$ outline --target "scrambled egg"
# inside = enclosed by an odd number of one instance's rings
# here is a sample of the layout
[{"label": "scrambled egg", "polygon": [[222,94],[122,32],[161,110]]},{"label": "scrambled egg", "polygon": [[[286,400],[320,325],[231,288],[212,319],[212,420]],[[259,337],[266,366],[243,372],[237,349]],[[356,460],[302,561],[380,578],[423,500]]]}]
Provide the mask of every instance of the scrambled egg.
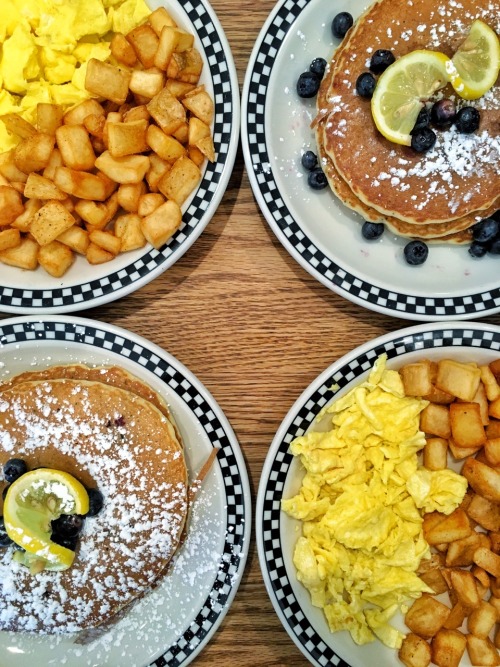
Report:
[{"label": "scrambled egg", "polygon": [[[17,112],[30,122],[34,122],[37,102],[48,102],[60,104],[68,107],[90,97],[84,86],[87,61],[92,58],[107,60],[110,56],[111,32],[128,32],[146,18],[151,12],[143,0],[0,0],[0,114]],[[8,134],[4,126],[0,121],[0,152],[10,149],[18,142],[17,138]]]},{"label": "scrambled egg", "polygon": [[302,522],[303,531],[296,544],[293,561],[297,569],[297,577],[310,592],[312,604],[323,608],[331,631],[348,630],[356,643],[363,644],[378,638],[391,648],[399,648],[404,636],[388,622],[398,610],[403,610],[408,598],[418,598],[424,591],[432,592],[415,573],[422,558],[429,557],[430,553],[422,532],[422,513],[437,510],[449,515],[460,503],[467,489],[467,480],[449,469],[433,472],[418,468],[417,452],[425,446],[425,436],[419,429],[419,416],[428,401],[405,396],[399,372],[386,369],[386,356],[382,355],[377,361],[368,378],[322,412],[317,419],[331,414],[332,428],[325,432],[310,432],[291,443],[291,452],[300,458],[306,470],[298,496],[282,501],[282,510]]}]

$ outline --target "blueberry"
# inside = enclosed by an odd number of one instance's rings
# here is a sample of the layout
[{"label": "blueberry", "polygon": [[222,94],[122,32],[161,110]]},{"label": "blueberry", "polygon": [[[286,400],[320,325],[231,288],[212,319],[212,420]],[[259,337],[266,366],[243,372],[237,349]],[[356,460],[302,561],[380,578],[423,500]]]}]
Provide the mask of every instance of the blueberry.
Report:
[{"label": "blueberry", "polygon": [[500,255],[500,238],[496,238],[488,245],[487,249],[490,254],[496,255]]},{"label": "blueberry", "polygon": [[317,93],[319,89],[320,83],[320,79],[318,75],[310,71],[301,74],[298,79],[297,84],[297,92],[300,98],[309,98],[314,97]]},{"label": "blueberry", "polygon": [[76,514],[72,515],[68,515],[62,514],[61,516],[51,522],[53,533],[63,537],[73,537],[79,534],[83,528],[84,518],[80,515]]},{"label": "blueberry", "polygon": [[436,127],[443,128],[450,127],[456,116],[456,110],[455,103],[450,99],[441,99],[433,104],[431,111],[431,121]]},{"label": "blueberry", "polygon": [[346,34],[348,30],[352,27],[353,23],[353,18],[351,14],[347,12],[341,12],[334,17],[331,25],[331,29],[334,36],[338,38],[343,38]]},{"label": "blueberry", "polygon": [[323,78],[325,71],[327,63],[325,59],[321,58],[315,58],[311,63],[309,69],[311,72],[315,74],[321,78]]},{"label": "blueberry", "polygon": [[7,482],[12,483],[22,475],[27,472],[27,467],[26,463],[22,459],[14,458],[9,460],[4,464],[3,469],[4,477]]},{"label": "blueberry", "polygon": [[368,221],[364,221],[361,232],[363,237],[368,240],[374,240],[379,238],[383,234],[385,227],[383,223],[377,223]]},{"label": "blueberry", "polygon": [[395,62],[395,57],[393,53],[389,50],[383,49],[377,49],[373,54],[370,61],[370,69],[373,73],[378,74],[382,73],[390,65]]},{"label": "blueberry", "polygon": [[417,240],[413,240],[406,245],[404,249],[404,255],[406,260],[408,264],[413,265],[418,265],[423,264],[426,260],[428,256],[428,247],[423,241]]},{"label": "blueberry", "polygon": [[308,176],[308,183],[311,188],[315,190],[320,190],[325,188],[328,184],[327,178],[323,171],[320,167],[317,167],[311,171]]},{"label": "blueberry", "polygon": [[466,106],[461,108],[456,115],[455,124],[460,133],[473,133],[479,128],[480,120],[480,115],[478,110],[473,107]]},{"label": "blueberry", "polygon": [[424,106],[420,111],[417,117],[414,127],[410,134],[412,134],[421,129],[428,127],[430,123],[430,112],[428,108]]},{"label": "blueberry", "polygon": [[373,75],[369,72],[364,72],[357,77],[356,84],[356,91],[359,96],[366,98],[371,98],[375,89],[376,81]]},{"label": "blueberry", "polygon": [[481,258],[486,254],[487,250],[487,246],[483,244],[476,242],[472,242],[468,249],[468,253],[475,258]]},{"label": "blueberry", "polygon": [[491,242],[496,237],[500,230],[500,223],[492,218],[486,218],[475,224],[472,228],[472,232],[473,240],[482,244]]},{"label": "blueberry", "polygon": [[317,166],[317,156],[313,151],[309,150],[302,155],[301,162],[302,166],[307,170],[310,171]]},{"label": "blueberry", "polygon": [[11,539],[8,535],[6,531],[3,516],[0,516],[0,548],[5,548],[11,545],[12,544],[12,540]]},{"label": "blueberry", "polygon": [[428,150],[433,147],[436,141],[436,135],[434,131],[427,127],[424,127],[418,130],[417,130],[412,133],[411,145],[414,150],[418,152],[424,152]]},{"label": "blueberry", "polygon": [[89,510],[87,516],[93,517],[97,515],[101,510],[103,506],[104,502],[103,495],[97,488],[92,488],[87,490],[89,498]]},{"label": "blueberry", "polygon": [[66,536],[58,534],[52,534],[51,541],[72,551],[75,551],[78,541],[78,536]]}]

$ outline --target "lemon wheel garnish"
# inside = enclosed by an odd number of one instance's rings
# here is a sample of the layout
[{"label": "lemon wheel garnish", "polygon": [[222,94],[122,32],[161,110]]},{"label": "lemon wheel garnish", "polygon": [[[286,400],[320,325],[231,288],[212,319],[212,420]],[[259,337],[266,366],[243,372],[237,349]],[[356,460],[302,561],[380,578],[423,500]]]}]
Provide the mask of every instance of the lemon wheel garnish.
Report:
[{"label": "lemon wheel garnish", "polygon": [[478,99],[494,86],[500,70],[500,45],[499,40],[494,30],[481,20],[476,20],[472,24],[469,34],[448,63],[448,72],[450,81],[454,89],[461,97],[469,100]]},{"label": "lemon wheel garnish", "polygon": [[395,143],[410,146],[411,142],[411,132],[424,102],[428,100],[436,91],[445,86],[448,82],[447,64],[449,60],[445,54],[428,50],[416,50],[399,58],[384,71],[378,81],[371,102],[371,110],[376,127],[384,137]]},{"label": "lemon wheel garnish", "polygon": [[4,502],[3,514],[6,531],[11,539],[25,550],[30,557],[26,561],[43,563],[43,569],[52,570],[65,570],[71,566],[75,555],[73,551],[51,541],[51,521],[56,519],[62,514],[86,514],[89,510],[89,499],[85,487],[71,475],[62,471],[45,468],[40,468],[24,474],[9,486]]}]

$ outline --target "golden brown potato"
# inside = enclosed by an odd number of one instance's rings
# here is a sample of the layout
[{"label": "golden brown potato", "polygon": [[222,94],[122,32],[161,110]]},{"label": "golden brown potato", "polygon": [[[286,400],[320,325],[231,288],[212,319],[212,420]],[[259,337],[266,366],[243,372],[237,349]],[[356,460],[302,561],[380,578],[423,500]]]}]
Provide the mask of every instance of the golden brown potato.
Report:
[{"label": "golden brown potato", "polygon": [[404,639],[401,647],[399,650],[398,656],[402,663],[407,667],[428,667],[431,661],[431,650],[429,645],[425,640],[413,633],[409,633]]},{"label": "golden brown potato", "polygon": [[42,103],[37,103],[36,119],[36,125],[38,132],[51,135],[55,135],[55,131],[63,123],[63,108],[60,104]]},{"label": "golden brown potato", "polygon": [[19,230],[14,228],[8,228],[0,231],[0,252],[5,250],[19,246],[21,242],[21,235]]},{"label": "golden brown potato", "polygon": [[108,143],[108,148],[109,152],[113,158],[117,158],[140,153],[147,151],[149,147],[146,139],[146,135],[149,125],[147,120],[136,120],[127,122],[111,123],[107,125]]},{"label": "golden brown potato", "polygon": [[471,448],[478,447],[484,444],[486,440],[486,433],[483,424],[479,405],[476,403],[462,402],[455,402],[449,406],[450,424],[452,437],[454,442],[457,447]]},{"label": "golden brown potato", "polygon": [[179,128],[186,119],[186,113],[185,109],[175,96],[171,94],[165,86],[156,96],[155,95],[147,105],[147,110],[155,121],[166,134],[172,134],[175,130]]},{"label": "golden brown potato", "polygon": [[477,637],[474,635],[470,634],[466,636],[467,645],[467,649],[472,665],[480,665],[481,667],[496,666],[500,664],[498,653],[493,643],[487,638]]},{"label": "golden brown potato", "polygon": [[439,361],[435,385],[441,390],[453,395],[466,401],[471,401],[475,396],[481,377],[481,373],[478,367],[470,364],[465,364],[453,360],[445,359]]},{"label": "golden brown potato", "polygon": [[64,163],[68,167],[75,170],[84,171],[90,171],[94,166],[96,158],[88,133],[82,125],[64,125],[56,130],[56,141]]},{"label": "golden brown potato", "polygon": [[28,237],[23,238],[18,246],[4,250],[0,252],[0,261],[5,264],[27,270],[33,270],[37,268],[38,264],[38,251],[39,247],[35,240]]},{"label": "golden brown potato", "polygon": [[122,33],[115,33],[111,40],[110,47],[112,55],[116,58],[116,60],[128,67],[133,67],[137,61],[137,56],[132,46]]},{"label": "golden brown potato", "polygon": [[468,481],[473,490],[478,494],[494,502],[500,502],[500,473],[492,468],[473,458],[468,458],[465,462],[463,467],[461,473]]},{"label": "golden brown potato", "polygon": [[109,195],[109,187],[107,183],[100,175],[71,169],[67,167],[57,167],[55,171],[54,182],[62,191],[81,199],[86,199],[96,201],[104,201]]},{"label": "golden brown potato", "polygon": [[193,191],[196,187],[201,178],[201,173],[198,167],[186,156],[182,156],[175,161],[172,167],[161,179],[158,184],[159,191],[168,199],[174,200],[180,207]]},{"label": "golden brown potato", "polygon": [[57,241],[64,244],[79,254],[85,255],[89,244],[88,232],[84,229],[76,225],[74,225],[65,231],[57,237]]},{"label": "golden brown potato", "polygon": [[147,241],[157,249],[164,245],[173,234],[179,227],[182,221],[182,215],[180,207],[174,201],[168,200],[152,213],[141,220],[141,229]]},{"label": "golden brown potato", "polygon": [[466,648],[467,642],[466,638],[460,631],[442,628],[431,641],[431,647],[432,661],[439,667],[459,667],[460,662]]},{"label": "golden brown potato", "polygon": [[129,32],[125,37],[131,45],[141,63],[146,69],[154,66],[155,62],[155,55],[158,48],[159,42],[158,36],[150,25],[146,23],[138,26]]},{"label": "golden brown potato", "polygon": [[425,468],[429,470],[443,470],[447,468],[448,441],[442,438],[427,438],[423,453],[423,463]]},{"label": "golden brown potato", "polygon": [[0,116],[0,119],[4,124],[8,132],[16,135],[22,139],[26,139],[37,133],[36,128],[30,123],[24,119],[17,113],[8,113]]},{"label": "golden brown potato", "polygon": [[130,213],[118,217],[115,221],[114,226],[115,235],[121,240],[120,252],[125,252],[138,249],[144,247],[146,244],[146,239],[141,228],[141,218],[138,214]]},{"label": "golden brown potato", "polygon": [[50,157],[55,145],[55,137],[52,135],[37,133],[30,137],[21,141],[14,150],[13,156],[15,165],[18,169],[26,174],[44,169],[49,163]]},{"label": "golden brown potato", "polygon": [[24,208],[21,196],[18,191],[11,187],[10,186],[0,185],[0,227],[6,226],[12,224],[16,219],[19,216],[24,212]]},{"label": "golden brown potato", "polygon": [[83,125],[86,118],[91,115],[105,116],[105,112],[103,106],[94,97],[89,99],[85,100],[72,107],[64,113],[63,121],[65,125]]},{"label": "golden brown potato", "polygon": [[405,617],[405,623],[412,632],[425,639],[429,639],[434,636],[443,625],[448,617],[450,610],[447,606],[440,602],[429,594],[424,593],[421,597],[416,600],[410,608]]},{"label": "golden brown potato", "polygon": [[428,529],[424,523],[424,533],[426,541],[430,544],[434,545],[452,542],[466,537],[470,534],[471,530],[469,519],[467,515],[463,509],[458,508],[447,516],[445,516],[435,525]]},{"label": "golden brown potato", "polygon": [[24,189],[24,196],[33,199],[40,199],[44,200],[53,199],[62,201],[66,199],[67,194],[62,192],[51,180],[32,171],[28,176]]},{"label": "golden brown potato", "polygon": [[163,89],[165,78],[164,73],[155,69],[149,70],[136,70],[132,71],[129,87],[134,94],[142,96],[150,100]]},{"label": "golden brown potato", "polygon": [[156,33],[158,37],[161,35],[162,30],[164,26],[169,26],[176,27],[176,24],[174,20],[164,7],[160,7],[151,13],[148,18],[148,22]]},{"label": "golden brown potato", "polygon": [[433,435],[446,439],[450,437],[451,433],[451,429],[449,409],[447,406],[438,404],[430,403],[422,412],[420,418],[420,427],[426,434]]},{"label": "golden brown potato", "polygon": [[56,240],[53,241],[39,248],[38,255],[39,264],[51,275],[55,277],[61,277],[70,267],[74,260],[74,255],[70,248]]},{"label": "golden brown potato", "polygon": [[60,201],[53,200],[49,200],[37,211],[30,226],[30,232],[39,245],[43,246],[48,244],[54,240],[64,231],[75,224],[75,218]]},{"label": "golden brown potato", "polygon": [[124,103],[127,98],[129,90],[129,85],[131,74],[110,64],[92,58],[88,60],[85,84],[86,90],[97,97],[102,97],[113,102],[120,104]]}]

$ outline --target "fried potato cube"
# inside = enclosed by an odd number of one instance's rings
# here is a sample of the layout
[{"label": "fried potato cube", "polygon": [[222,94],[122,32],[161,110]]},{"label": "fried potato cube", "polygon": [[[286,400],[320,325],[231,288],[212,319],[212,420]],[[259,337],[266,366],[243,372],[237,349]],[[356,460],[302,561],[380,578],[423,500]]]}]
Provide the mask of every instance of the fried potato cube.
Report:
[{"label": "fried potato cube", "polygon": [[88,62],[85,83],[85,87],[88,92],[98,97],[102,97],[118,104],[123,104],[127,98],[129,90],[129,85],[131,74],[110,64],[102,62],[92,57]]},{"label": "fried potato cube", "polygon": [[53,181],[55,177],[55,172],[58,167],[63,166],[63,162],[61,154],[58,148],[54,148],[52,152],[46,167],[45,168],[42,173],[43,177]]},{"label": "fried potato cube", "polygon": [[37,133],[36,128],[30,123],[24,119],[17,113],[8,113],[0,116],[0,119],[4,124],[9,133],[14,134],[22,139],[26,139]]},{"label": "fried potato cube", "polygon": [[427,438],[425,446],[423,450],[423,464],[426,469],[431,470],[443,470],[447,468],[447,463],[448,441],[442,438]]},{"label": "fried potato cube", "polygon": [[211,162],[215,162],[215,150],[212,137],[210,136],[205,137],[205,138],[198,140],[195,146],[202,154],[204,156]]},{"label": "fried potato cube", "polygon": [[497,358],[488,364],[490,369],[499,382],[500,379],[500,358]]},{"label": "fried potato cube", "polygon": [[167,77],[190,83],[196,84],[200,77],[203,67],[203,62],[200,54],[197,49],[194,47],[181,52],[174,52],[169,62],[167,69]]},{"label": "fried potato cube", "polygon": [[151,192],[158,192],[158,185],[163,176],[171,169],[171,164],[162,159],[153,152],[149,155],[150,159],[150,168],[146,175],[146,180],[149,186]]},{"label": "fried potato cube", "polygon": [[420,426],[421,430],[430,435],[433,435],[444,438],[449,438],[451,434],[451,429],[449,409],[448,406],[430,403],[421,413],[420,418]]},{"label": "fried potato cube", "polygon": [[480,408],[477,403],[467,402],[455,402],[449,406],[449,411],[451,431],[454,442],[457,447],[471,448],[480,446],[486,442],[486,434],[481,417]]},{"label": "fried potato cube", "polygon": [[189,125],[186,119],[171,135],[178,141],[183,144],[187,144],[189,135]]},{"label": "fried potato cube", "polygon": [[429,639],[434,636],[443,625],[447,618],[450,612],[450,608],[440,602],[435,598],[425,593],[413,603],[405,617],[405,622],[410,630],[422,638]]},{"label": "fried potato cube", "polygon": [[147,105],[148,112],[160,127],[166,134],[171,134],[183,124],[186,120],[186,111],[182,104],[165,87],[156,95],[155,95]]},{"label": "fried potato cube", "polygon": [[472,665],[480,665],[481,667],[498,666],[500,662],[497,650],[492,642],[488,638],[478,637],[472,634],[466,636],[467,644],[467,651]]},{"label": "fried potato cube", "polygon": [[165,81],[164,73],[155,69],[149,70],[133,70],[131,76],[129,87],[134,94],[139,95],[146,98],[151,99],[163,89]]},{"label": "fried potato cube", "polygon": [[460,662],[466,648],[467,641],[464,635],[459,630],[450,630],[442,628],[431,641],[431,647],[432,661],[439,667],[459,667]]},{"label": "fried potato cube", "polygon": [[148,156],[144,155],[130,155],[122,157],[113,157],[109,151],[105,151],[95,160],[95,166],[116,183],[138,183],[143,180],[150,166],[150,161]]},{"label": "fried potato cube", "polygon": [[423,573],[424,574],[419,575],[422,580],[434,591],[434,594],[438,595],[444,593],[448,591],[448,586],[446,582],[440,569],[436,568]]},{"label": "fried potato cube", "polygon": [[148,193],[141,195],[137,212],[140,217],[146,217],[152,213],[160,206],[165,202],[165,198],[159,193]]},{"label": "fried potato cube", "polygon": [[461,569],[451,570],[451,584],[458,601],[460,601],[463,606],[469,609],[477,608],[481,601],[479,594],[476,580],[470,571]]},{"label": "fried potato cube", "polygon": [[488,440],[489,439],[500,437],[500,421],[493,419],[491,419],[486,427],[486,432]]},{"label": "fried potato cube", "polygon": [[11,223],[11,227],[18,229],[21,232],[26,232],[28,231],[35,213],[40,209],[44,202],[40,200],[36,199],[28,199],[25,204],[23,212]]},{"label": "fried potato cube", "polygon": [[141,228],[141,217],[134,213],[129,213],[118,217],[115,221],[114,226],[115,235],[121,240],[120,252],[125,252],[138,249],[144,247],[146,243],[146,238],[145,238]]},{"label": "fried potato cube", "polygon": [[19,229],[10,228],[0,231],[0,251],[2,251],[19,246],[21,242],[21,237]]},{"label": "fried potato cube", "polygon": [[189,93],[183,98],[182,102],[187,109],[196,117],[198,118],[208,126],[211,126],[214,116],[214,104],[210,95],[204,90],[197,93],[193,91]]},{"label": "fried potato cube", "polygon": [[42,103],[38,103],[36,109],[36,125],[38,132],[51,135],[54,135],[57,128],[62,125],[63,119],[63,108],[60,104]]},{"label": "fried potato cube", "polygon": [[[480,413],[483,426],[487,426],[489,422],[489,403],[487,398],[484,384],[480,381],[476,394],[471,402],[479,404]],[[457,399],[457,402],[466,402],[461,399]]]},{"label": "fried potato cube", "polygon": [[79,200],[75,206],[75,210],[81,218],[93,228],[101,229],[105,227],[112,218],[105,203],[97,202],[86,200]]},{"label": "fried potato cube", "polygon": [[86,256],[87,261],[91,264],[94,265],[105,263],[114,259],[115,255],[102,248],[94,243],[90,243],[87,249]]},{"label": "fried potato cube", "polygon": [[453,360],[443,359],[438,362],[438,367],[435,385],[440,389],[466,401],[471,401],[475,396],[481,377],[481,372],[478,367],[470,364],[461,363]]},{"label": "fried potato cube", "polygon": [[185,82],[174,79],[167,79],[165,86],[169,91],[173,95],[177,98],[181,100],[186,94],[195,89],[195,84]]},{"label": "fried potato cube", "polygon": [[188,156],[198,167],[202,166],[205,160],[205,156],[197,147],[193,146],[188,146]]},{"label": "fried potato cube", "polygon": [[147,151],[149,147],[146,139],[146,135],[149,124],[147,120],[138,120],[131,122],[109,123],[107,128],[108,136],[108,148],[109,152],[113,158],[117,158],[140,153]]},{"label": "fried potato cube", "polygon": [[500,531],[490,531],[488,535],[490,539],[491,546],[491,550],[498,554],[500,554]]},{"label": "fried potato cube", "polygon": [[472,456],[478,452],[481,447],[482,446],[469,448],[457,447],[452,438],[448,439],[448,445],[453,457],[458,460],[462,460]]},{"label": "fried potato cube", "polygon": [[48,163],[55,144],[55,137],[52,135],[37,133],[26,139],[24,139],[15,147],[13,156],[16,167],[21,171],[27,174],[33,171],[38,171],[44,169]]},{"label": "fried potato cube", "polygon": [[89,134],[96,138],[102,140],[104,136],[104,129],[106,122],[106,118],[104,115],[96,114],[90,114],[83,120],[83,125]]},{"label": "fried potato cube", "polygon": [[186,149],[181,143],[171,136],[166,134],[156,125],[148,125],[146,139],[149,146],[158,156],[167,161],[173,162],[186,153]]},{"label": "fried potato cube", "polygon": [[201,173],[198,167],[186,156],[182,156],[174,163],[172,167],[161,179],[158,184],[158,188],[166,198],[175,201],[180,207],[196,187],[201,178]]},{"label": "fried potato cube", "polygon": [[485,547],[479,547],[474,554],[474,563],[488,572],[495,578],[500,578],[500,556]]},{"label": "fried potato cube", "polygon": [[72,226],[57,237],[57,241],[67,246],[78,254],[85,255],[90,242],[88,232],[84,229],[76,225]]},{"label": "fried potato cube", "polygon": [[461,539],[455,540],[449,544],[446,555],[446,567],[463,567],[472,565],[475,551],[480,545],[480,540],[479,536],[476,532],[472,531],[469,535]]},{"label": "fried potato cube", "polygon": [[169,199],[152,213],[141,220],[141,229],[147,241],[157,249],[164,245],[179,227],[182,221],[182,215],[180,207],[173,201]]},{"label": "fried potato cube", "polygon": [[481,380],[484,386],[487,398],[490,401],[494,401],[500,397],[500,387],[494,374],[491,369],[488,365],[480,366]]},{"label": "fried potato cube", "polygon": [[48,200],[37,212],[34,216],[30,228],[30,232],[40,246],[46,245],[57,238],[57,236],[70,227],[75,224],[75,218],[60,201]]},{"label": "fried potato cube", "polygon": [[7,180],[9,184],[17,181],[26,182],[27,178],[27,174],[19,170],[16,166],[14,160],[14,149],[9,150],[0,154],[0,175]]},{"label": "fried potato cube", "polygon": [[494,502],[500,502],[500,473],[492,468],[473,458],[468,458],[463,465],[461,473],[468,481],[473,490],[478,494]]},{"label": "fried potato cube", "polygon": [[426,541],[431,545],[435,545],[449,543],[466,537],[470,534],[471,530],[469,519],[464,510],[457,508],[452,513],[445,517],[434,526],[427,530],[424,523],[424,532]]},{"label": "fried potato cube", "polygon": [[147,190],[145,183],[143,181],[133,184],[123,184],[119,186],[117,193],[119,205],[126,211],[132,213],[136,213],[138,210],[141,196],[145,194]]},{"label": "fried potato cube", "polygon": [[159,38],[161,33],[164,26],[169,26],[176,27],[176,24],[174,20],[164,7],[160,7],[151,13],[148,18],[149,23]]},{"label": "fried potato cube", "polygon": [[484,445],[484,453],[487,463],[493,467],[500,467],[500,437],[498,438],[487,439]]},{"label": "fried potato cube", "polygon": [[125,37],[131,45],[141,63],[146,69],[154,66],[155,56],[159,43],[159,38],[153,29],[150,24],[145,23],[138,26],[129,32]]},{"label": "fried potato cube", "polygon": [[489,404],[489,416],[494,418],[496,419],[500,419],[500,398],[493,400]]},{"label": "fried potato cube", "polygon": [[74,256],[72,250],[66,245],[55,240],[39,248],[38,255],[38,259],[39,263],[48,273],[54,277],[61,277],[70,267],[74,260]]},{"label": "fried potato cube", "polygon": [[494,606],[485,601],[481,601],[480,605],[470,613],[467,624],[469,632],[478,637],[486,638],[487,637],[497,621],[497,611]]},{"label": "fried potato cube", "polygon": [[429,645],[425,640],[413,633],[409,633],[403,640],[398,656],[402,663],[407,667],[428,667],[431,661],[431,650]]},{"label": "fried potato cube", "polygon": [[[210,127],[203,121],[196,117],[192,117],[189,121],[188,136],[188,144],[196,146],[199,141],[211,135]],[[403,383],[405,383],[404,375],[406,366],[400,369],[400,373],[402,377]],[[416,395],[418,394],[410,394],[406,390],[406,384],[405,386],[405,391],[406,395]],[[417,396],[422,396],[424,392],[420,392]],[[410,384],[407,389],[411,389]],[[431,385],[429,380],[429,389]]]},{"label": "fried potato cube", "polygon": [[64,125],[56,130],[56,136],[57,144],[62,156],[63,162],[69,168],[82,171],[90,171],[94,166],[96,158],[88,133],[82,125]]},{"label": "fried potato cube", "polygon": [[500,532],[500,504],[492,501],[475,493],[466,511],[469,517],[485,529],[489,531]]},{"label": "fried potato cube", "polygon": [[129,67],[133,67],[137,62],[137,56],[131,44],[122,33],[115,33],[111,39],[110,46],[111,53],[117,61]]},{"label": "fried potato cube", "polygon": [[461,603],[457,601],[453,606],[448,617],[443,626],[444,628],[449,629],[457,629],[461,627],[464,621],[468,616],[470,610]]},{"label": "fried potato cube", "polygon": [[29,198],[46,200],[51,199],[62,201],[66,199],[67,194],[62,192],[51,180],[32,171],[29,175],[24,188],[24,195]]},{"label": "fried potato cube", "polygon": [[106,181],[96,174],[71,169],[67,167],[57,167],[55,171],[54,182],[62,191],[70,195],[83,199],[99,201],[104,201],[109,196],[108,191],[109,187]]},{"label": "fried potato cube", "polygon": [[23,238],[18,246],[4,250],[0,252],[0,261],[8,265],[27,270],[33,270],[37,268],[38,264],[38,253],[39,245],[32,239],[28,237]]},{"label": "fried potato cube", "polygon": [[166,70],[173,54],[178,44],[180,33],[176,27],[166,25],[163,28],[159,37],[159,43],[154,58],[154,63],[156,67],[162,70]]},{"label": "fried potato cube", "polygon": [[132,108],[123,114],[123,122],[133,122],[139,120],[145,120],[149,121],[151,117],[146,105],[140,105]]},{"label": "fried potato cube", "polygon": [[90,98],[83,101],[72,107],[64,113],[63,122],[66,125],[83,125],[86,118],[91,115],[105,116],[105,112],[103,106],[94,98]]},{"label": "fried potato cube", "polygon": [[10,225],[19,216],[24,212],[24,208],[21,196],[18,191],[11,187],[10,186],[0,185],[0,227]]},{"label": "fried potato cube", "polygon": [[116,256],[120,252],[121,242],[120,238],[110,232],[102,230],[94,230],[89,233],[89,238],[92,243],[102,248],[108,252]]}]

